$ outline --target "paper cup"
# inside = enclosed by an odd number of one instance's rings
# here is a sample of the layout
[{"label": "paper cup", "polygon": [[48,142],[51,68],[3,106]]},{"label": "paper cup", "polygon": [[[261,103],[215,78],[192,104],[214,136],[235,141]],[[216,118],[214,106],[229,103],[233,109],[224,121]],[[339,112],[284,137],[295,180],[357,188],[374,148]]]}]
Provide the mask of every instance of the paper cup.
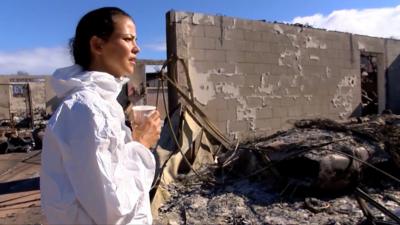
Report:
[{"label": "paper cup", "polygon": [[136,105],[138,106],[133,106],[132,108],[134,116],[134,118],[133,119],[135,124],[141,124],[144,122],[145,118],[149,116],[151,112],[155,111],[156,109],[156,107],[151,105]]}]

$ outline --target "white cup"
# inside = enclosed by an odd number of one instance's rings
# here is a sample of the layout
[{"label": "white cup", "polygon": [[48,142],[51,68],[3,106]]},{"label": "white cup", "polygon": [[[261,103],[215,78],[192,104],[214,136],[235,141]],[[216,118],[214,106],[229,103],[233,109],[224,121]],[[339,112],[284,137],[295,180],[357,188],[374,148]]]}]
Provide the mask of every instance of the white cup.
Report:
[{"label": "white cup", "polygon": [[148,117],[152,112],[156,110],[156,107],[151,105],[138,105],[132,107],[134,117],[133,119],[135,124],[139,124],[138,125],[143,123],[146,117]]}]

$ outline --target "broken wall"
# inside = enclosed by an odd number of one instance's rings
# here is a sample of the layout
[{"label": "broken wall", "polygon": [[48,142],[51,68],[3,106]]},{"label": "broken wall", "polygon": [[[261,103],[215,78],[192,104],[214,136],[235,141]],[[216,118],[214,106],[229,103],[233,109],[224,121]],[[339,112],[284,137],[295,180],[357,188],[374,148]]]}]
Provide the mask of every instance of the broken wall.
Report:
[{"label": "broken wall", "polygon": [[[32,111],[36,120],[36,115],[41,112],[45,112],[48,100],[50,98],[49,94],[53,96],[52,92],[49,86],[49,77],[45,76],[30,76],[12,75],[8,76],[0,76],[0,99],[2,99],[0,102],[0,119],[10,119],[11,112],[15,116],[20,117],[24,117],[30,114],[30,106],[32,107]],[[29,86],[29,94],[27,89]]]},{"label": "broken wall", "polygon": [[10,100],[8,96],[9,96],[9,85],[7,84],[0,83],[0,100],[1,98],[0,105],[0,120],[5,119],[9,119],[9,112]]},{"label": "broken wall", "polygon": [[[317,117],[322,117],[338,120],[359,115],[361,111],[360,58],[360,50],[383,54],[379,59],[383,65],[378,77],[378,85],[380,112],[388,105],[392,105],[393,96],[398,96],[399,91],[394,89],[387,95],[386,89],[385,67],[398,56],[400,45],[399,41],[361,36],[338,32],[328,32],[324,30],[268,22],[245,20],[231,17],[207,15],[196,13],[169,11],[167,15],[167,56],[175,55],[184,60],[187,64],[194,97],[198,103],[222,132],[233,138],[245,138],[272,133],[280,129],[287,128],[293,120]],[[190,90],[185,75],[184,66],[179,65],[168,69],[173,77],[173,71],[177,70],[177,79],[180,85],[186,86]],[[173,90],[170,94],[170,107],[174,106],[176,101]],[[397,76],[389,72],[390,79],[395,80]]]},{"label": "broken wall", "polygon": [[400,47],[399,40],[387,39],[385,41],[385,49],[387,53],[385,57],[386,73],[387,95],[387,108],[391,109],[394,113],[400,114],[400,54],[399,56],[400,51]]}]

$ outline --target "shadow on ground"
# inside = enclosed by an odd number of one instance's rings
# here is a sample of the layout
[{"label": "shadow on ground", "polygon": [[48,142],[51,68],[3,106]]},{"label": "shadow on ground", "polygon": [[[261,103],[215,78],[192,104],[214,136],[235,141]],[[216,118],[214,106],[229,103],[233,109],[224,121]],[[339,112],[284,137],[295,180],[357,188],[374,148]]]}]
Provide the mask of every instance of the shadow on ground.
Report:
[{"label": "shadow on ground", "polygon": [[0,183],[0,195],[13,193],[22,192],[28,191],[39,190],[40,186],[40,178],[38,177],[34,178],[31,178],[8,182]]}]

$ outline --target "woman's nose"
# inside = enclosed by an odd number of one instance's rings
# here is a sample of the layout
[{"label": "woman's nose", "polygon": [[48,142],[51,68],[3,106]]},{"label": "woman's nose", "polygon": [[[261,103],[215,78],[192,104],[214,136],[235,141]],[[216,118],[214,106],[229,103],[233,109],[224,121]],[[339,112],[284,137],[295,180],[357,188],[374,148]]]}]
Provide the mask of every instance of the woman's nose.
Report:
[{"label": "woman's nose", "polygon": [[136,54],[140,52],[141,49],[140,49],[139,45],[135,42],[133,45],[132,52]]}]

